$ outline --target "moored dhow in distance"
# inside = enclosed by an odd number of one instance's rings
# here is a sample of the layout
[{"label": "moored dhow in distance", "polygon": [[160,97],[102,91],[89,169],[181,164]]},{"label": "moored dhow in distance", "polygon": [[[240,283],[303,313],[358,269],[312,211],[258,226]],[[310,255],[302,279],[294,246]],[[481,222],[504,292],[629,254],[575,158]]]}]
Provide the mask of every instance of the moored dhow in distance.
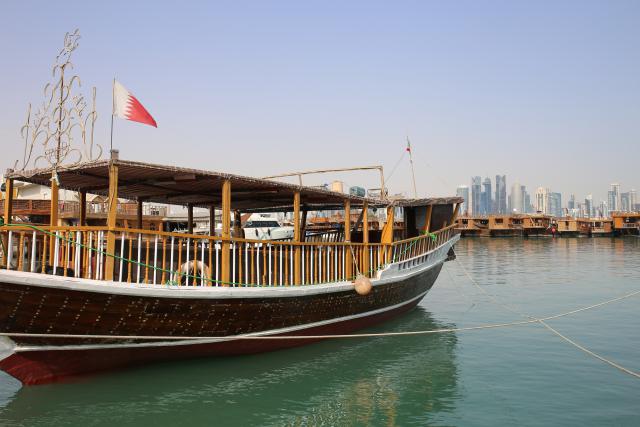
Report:
[{"label": "moored dhow in distance", "polygon": [[[57,225],[58,188],[79,192],[82,201],[88,193],[108,197],[108,211],[105,225],[86,226],[86,204],[80,203],[77,226],[36,226],[15,220],[10,196],[5,200],[0,265],[0,368],[26,384],[44,383],[75,375],[162,360],[253,353],[301,345],[315,340],[287,338],[298,335],[328,336],[354,331],[386,320],[412,309],[429,292],[459,236],[454,226],[462,198],[384,200],[242,176],[122,160],[114,156],[110,159],[24,173],[7,172],[5,186],[11,196],[14,180],[52,186],[51,223]],[[117,198],[146,203],[159,203],[211,208],[222,212],[222,234],[201,235],[117,226]],[[293,240],[241,239],[241,233],[232,233],[231,214],[288,212],[293,214]],[[344,210],[345,227],[327,238],[320,234],[307,242],[304,231],[305,212]],[[369,208],[386,209],[386,222],[381,230],[369,230]],[[403,229],[393,227],[396,214],[403,217]],[[357,223],[351,227],[351,210],[360,211]],[[371,284],[356,292],[354,279]]]}]

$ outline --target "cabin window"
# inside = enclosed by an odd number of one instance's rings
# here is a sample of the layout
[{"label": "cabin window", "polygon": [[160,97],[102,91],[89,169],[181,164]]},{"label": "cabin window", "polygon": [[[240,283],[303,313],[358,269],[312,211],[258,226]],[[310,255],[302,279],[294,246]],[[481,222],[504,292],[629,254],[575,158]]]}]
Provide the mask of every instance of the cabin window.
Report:
[{"label": "cabin window", "polygon": [[280,227],[280,226],[277,221],[248,221],[245,226],[245,228],[267,228]]}]

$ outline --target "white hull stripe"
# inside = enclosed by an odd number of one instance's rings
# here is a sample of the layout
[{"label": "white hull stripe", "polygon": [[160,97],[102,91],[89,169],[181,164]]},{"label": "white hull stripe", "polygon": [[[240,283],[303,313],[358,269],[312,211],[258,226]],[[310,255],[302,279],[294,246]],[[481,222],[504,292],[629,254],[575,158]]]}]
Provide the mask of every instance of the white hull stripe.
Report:
[{"label": "white hull stripe", "polygon": [[48,351],[81,350],[125,348],[161,347],[216,343],[239,340],[249,337],[257,337],[277,335],[281,335],[293,332],[357,319],[376,315],[402,307],[422,298],[430,291],[428,290],[406,301],[390,306],[362,313],[312,323],[242,335],[229,336],[225,337],[182,340],[145,343],[109,344],[68,345],[60,346],[15,346],[14,352]]}]

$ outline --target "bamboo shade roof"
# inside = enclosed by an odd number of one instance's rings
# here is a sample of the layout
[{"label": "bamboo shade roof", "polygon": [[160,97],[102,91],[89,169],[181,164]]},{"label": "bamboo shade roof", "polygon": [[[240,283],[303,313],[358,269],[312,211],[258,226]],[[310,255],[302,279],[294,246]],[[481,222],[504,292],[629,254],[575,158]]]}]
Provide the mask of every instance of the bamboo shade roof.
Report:
[{"label": "bamboo shade roof", "polygon": [[[385,204],[382,200],[334,192],[321,188],[304,186],[257,178],[224,173],[118,159],[87,162],[69,167],[58,167],[59,188],[107,196],[109,185],[109,165],[111,161],[118,166],[118,197],[133,200],[141,200],[147,202],[202,207],[221,206],[222,185],[224,180],[231,180],[232,208],[245,212],[266,211],[292,211],[294,192],[301,192],[301,202],[305,210],[326,209],[342,209],[346,200],[350,201],[353,206],[361,206],[366,201],[372,206]],[[20,173],[8,171],[6,177],[20,181],[49,186],[53,169],[40,169]]]},{"label": "bamboo shade roof", "polygon": [[[107,196],[109,185],[109,165],[111,161],[118,166],[118,198],[147,202],[202,207],[221,207],[222,184],[225,179],[231,180],[232,208],[245,212],[265,212],[292,211],[294,192],[301,192],[301,202],[303,210],[323,210],[342,209],[345,201],[349,200],[352,207],[360,207],[367,201],[372,208],[390,205],[406,207],[459,203],[464,202],[460,197],[386,200],[367,197],[361,197],[327,190],[323,188],[304,186],[264,179],[218,172],[118,159],[109,160],[105,159],[58,168],[59,187],[63,189]],[[7,171],[6,177],[20,181],[49,186],[52,173],[52,168],[19,172]]]}]

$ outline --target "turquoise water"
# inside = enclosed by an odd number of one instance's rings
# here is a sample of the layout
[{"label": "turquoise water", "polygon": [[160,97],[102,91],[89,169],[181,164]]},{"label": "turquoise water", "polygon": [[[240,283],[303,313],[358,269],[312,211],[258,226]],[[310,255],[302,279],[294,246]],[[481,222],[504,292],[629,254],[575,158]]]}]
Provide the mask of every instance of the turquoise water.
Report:
[{"label": "turquoise water", "polygon": [[[505,328],[416,336],[334,340],[301,348],[260,355],[161,364],[87,378],[79,382],[22,388],[8,375],[0,375],[0,426],[145,426],[215,425],[316,426],[364,425],[385,426],[429,425],[493,426],[500,425],[544,426],[640,426],[640,381],[574,348],[538,324]],[[640,239],[544,239],[462,239],[457,246],[458,262],[447,262],[433,290],[414,312],[372,330],[377,331],[399,331],[464,327],[523,319],[497,305],[472,284],[461,266],[489,293],[515,309],[539,317],[560,313],[640,290]],[[640,372],[640,295],[602,307],[548,322],[551,326],[588,348],[636,372]]]}]

